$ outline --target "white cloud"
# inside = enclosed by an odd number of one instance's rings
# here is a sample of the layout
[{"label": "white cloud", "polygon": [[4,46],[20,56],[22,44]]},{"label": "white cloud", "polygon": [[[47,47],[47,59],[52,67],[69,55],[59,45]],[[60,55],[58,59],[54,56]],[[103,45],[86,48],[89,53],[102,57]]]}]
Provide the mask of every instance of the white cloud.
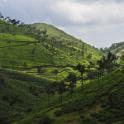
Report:
[{"label": "white cloud", "polygon": [[119,23],[123,23],[124,21],[124,3],[118,3],[114,2],[102,1],[103,2],[96,1],[89,3],[81,3],[71,0],[62,0],[64,1],[59,1],[57,2],[53,5],[51,7],[52,11],[57,15],[54,17],[58,17],[58,15],[61,15],[63,18],[63,20],[67,20],[70,24],[70,22],[73,24],[95,24],[93,23],[100,24],[105,24],[109,23],[110,24],[115,23],[113,24]]}]

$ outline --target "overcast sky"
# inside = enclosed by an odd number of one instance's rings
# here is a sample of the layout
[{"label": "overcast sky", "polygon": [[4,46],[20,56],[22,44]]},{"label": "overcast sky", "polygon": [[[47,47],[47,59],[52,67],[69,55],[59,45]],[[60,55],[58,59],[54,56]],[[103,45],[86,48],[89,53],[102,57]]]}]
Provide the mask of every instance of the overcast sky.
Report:
[{"label": "overcast sky", "polygon": [[43,22],[54,25],[67,32],[97,47],[103,47],[110,46],[112,43],[117,42],[124,41],[124,0],[0,0],[0,10],[3,15],[18,19],[26,23]]}]

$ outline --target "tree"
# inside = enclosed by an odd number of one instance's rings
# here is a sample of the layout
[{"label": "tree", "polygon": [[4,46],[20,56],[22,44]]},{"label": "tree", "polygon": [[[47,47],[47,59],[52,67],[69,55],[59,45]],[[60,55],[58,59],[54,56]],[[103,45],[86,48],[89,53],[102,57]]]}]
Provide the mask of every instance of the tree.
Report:
[{"label": "tree", "polygon": [[85,44],[83,43],[81,47],[81,52],[82,50],[81,54],[82,52],[82,59],[84,59],[85,53]]},{"label": "tree", "polygon": [[49,84],[45,86],[45,90],[48,96],[47,98],[48,106],[50,106],[50,95],[53,94],[54,94],[55,90],[55,89],[54,85],[50,84]]},{"label": "tree", "polygon": [[86,70],[85,71],[85,66],[81,64],[78,64],[76,67],[76,69],[80,72],[82,84],[83,86],[84,80],[83,76]]},{"label": "tree", "polygon": [[108,70],[108,72],[109,72],[114,69],[117,58],[116,55],[115,55],[110,52],[109,51],[106,59],[106,62],[105,67],[106,65],[106,70]]},{"label": "tree", "polygon": [[58,92],[60,96],[60,101],[62,106],[63,98],[63,94],[66,90],[66,86],[64,82],[65,81],[61,81],[58,85]]},{"label": "tree", "polygon": [[107,55],[102,57],[101,60],[100,60],[97,62],[99,67],[98,69],[102,70],[103,73],[105,70],[108,72],[112,71],[116,65],[116,61],[117,59],[116,55],[115,55],[110,52],[109,51]]},{"label": "tree", "polygon": [[76,77],[75,73],[72,72],[68,74],[70,75],[67,76],[67,81],[70,82],[69,86],[69,90],[71,94],[74,92],[74,89],[76,86],[77,77]]},{"label": "tree", "polygon": [[5,81],[4,77],[1,77],[0,75],[0,86],[3,85],[5,85]]}]

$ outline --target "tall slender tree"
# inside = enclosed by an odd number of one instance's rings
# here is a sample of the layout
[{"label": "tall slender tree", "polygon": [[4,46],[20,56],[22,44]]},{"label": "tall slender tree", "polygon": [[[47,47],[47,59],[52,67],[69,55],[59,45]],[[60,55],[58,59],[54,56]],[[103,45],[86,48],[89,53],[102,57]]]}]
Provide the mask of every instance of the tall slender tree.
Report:
[{"label": "tall slender tree", "polygon": [[76,67],[76,68],[79,72],[81,76],[81,81],[83,87],[84,81],[84,74],[86,70],[85,71],[85,66],[81,64],[78,64]]},{"label": "tall slender tree", "polygon": [[67,76],[67,80],[69,83],[69,91],[71,95],[73,94],[74,90],[74,89],[76,86],[76,84],[77,78],[75,73],[72,72],[68,74],[70,75]]},{"label": "tall slender tree", "polygon": [[58,85],[58,92],[60,96],[60,102],[62,106],[63,98],[63,94],[66,90],[66,86],[64,82],[65,81],[61,81]]}]

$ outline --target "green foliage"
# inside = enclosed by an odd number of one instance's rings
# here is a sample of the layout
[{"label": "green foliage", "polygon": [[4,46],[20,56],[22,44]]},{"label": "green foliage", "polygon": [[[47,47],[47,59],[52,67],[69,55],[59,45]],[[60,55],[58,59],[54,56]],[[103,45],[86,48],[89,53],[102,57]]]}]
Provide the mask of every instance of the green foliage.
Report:
[{"label": "green foliage", "polygon": [[[51,82],[45,79],[39,78],[26,74],[21,73],[19,72],[7,70],[0,70],[0,114],[4,113],[2,114],[4,115],[0,115],[0,123],[2,123],[2,122],[6,124],[7,122],[9,123],[22,118],[25,117],[25,114],[31,113],[33,110],[37,108],[37,105],[44,105],[46,102],[46,100],[45,85]],[[41,100],[44,99],[43,101]]]},{"label": "green foliage", "polygon": [[120,43],[115,43],[110,46],[110,47],[105,49],[104,51],[105,53],[109,51],[110,51],[118,56],[118,57],[120,64],[124,64],[124,58],[123,60],[124,50],[124,42],[118,42]]},{"label": "green foliage", "polygon": [[[123,84],[124,79],[123,72],[122,72],[119,70],[118,70],[99,79],[94,81],[91,82],[93,83],[88,84],[82,89],[78,91],[78,95],[74,96],[73,96],[72,100],[63,106],[59,110],[55,111],[55,115],[58,117],[62,116],[65,114],[67,114],[75,112],[79,113],[83,113],[83,118],[81,118],[81,123],[92,124],[103,123],[107,124],[116,122],[121,121],[124,119],[124,111],[123,113],[124,105],[124,98],[123,100],[124,94],[123,88],[124,82]],[[88,114],[88,118],[87,116]]]},{"label": "green foliage", "polygon": [[[27,68],[29,66],[45,64],[62,65],[73,64],[73,65],[77,63],[82,62],[84,58],[82,60],[82,51],[87,51],[89,52],[85,52],[85,56],[90,55],[88,54],[94,53],[92,58],[95,60],[98,59],[101,54],[97,49],[93,48],[90,46],[71,36],[60,30],[52,26],[45,24],[40,24],[26,25],[22,23],[17,24],[13,24],[13,22],[17,22],[18,21],[8,18],[7,19],[1,20],[0,21],[0,64],[2,67],[15,68],[20,67],[20,68],[24,66],[24,63],[28,63]],[[80,46],[84,46],[83,48]],[[86,49],[88,50],[83,50]]]},{"label": "green foliage", "polygon": [[50,116],[44,115],[43,117],[42,115],[42,119],[41,117],[38,123],[39,124],[53,124],[54,120],[49,117]]}]

